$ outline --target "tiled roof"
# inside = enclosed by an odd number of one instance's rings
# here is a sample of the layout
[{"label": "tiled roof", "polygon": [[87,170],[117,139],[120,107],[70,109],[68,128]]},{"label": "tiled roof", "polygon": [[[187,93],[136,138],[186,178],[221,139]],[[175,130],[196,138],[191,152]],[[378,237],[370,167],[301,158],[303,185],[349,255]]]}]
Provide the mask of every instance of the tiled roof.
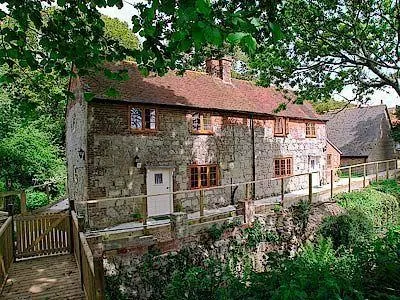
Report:
[{"label": "tiled roof", "polygon": [[363,156],[369,156],[371,151],[379,141],[381,137],[381,123],[387,118],[386,105],[373,106],[352,108],[347,108],[340,111],[327,113],[325,116],[329,120],[326,125],[328,139],[334,143],[340,150],[343,156],[350,156],[354,157]]},{"label": "tiled roof", "polygon": [[[168,105],[242,112],[277,115],[302,119],[321,120],[320,116],[315,113],[311,105],[307,103],[300,105],[291,103],[283,93],[271,88],[259,87],[248,81],[233,79],[231,83],[226,83],[219,79],[202,72],[188,71],[182,76],[177,75],[172,71],[161,77],[157,76],[151,76],[145,77],[141,76],[135,64],[127,61],[115,64],[109,64],[105,66],[114,71],[126,68],[130,79],[126,81],[113,81],[107,78],[102,74],[82,78],[85,90],[94,93],[98,99],[113,100],[119,100],[140,103]],[[110,98],[106,92],[109,87],[114,87],[118,92],[118,98]],[[274,110],[282,103],[287,103],[287,108],[276,114]],[[294,95],[289,96],[294,100]]]}]

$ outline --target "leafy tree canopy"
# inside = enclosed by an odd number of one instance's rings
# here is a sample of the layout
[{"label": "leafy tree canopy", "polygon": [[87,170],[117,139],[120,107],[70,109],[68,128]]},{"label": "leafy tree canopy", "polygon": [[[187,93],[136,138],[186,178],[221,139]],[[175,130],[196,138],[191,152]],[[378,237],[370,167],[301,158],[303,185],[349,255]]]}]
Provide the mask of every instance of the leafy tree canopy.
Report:
[{"label": "leafy tree canopy", "polygon": [[110,39],[116,39],[121,45],[127,49],[132,50],[138,49],[139,43],[137,36],[129,28],[127,23],[120,20],[116,18],[111,18],[104,15],[100,18],[103,20],[104,24],[105,36]]},{"label": "leafy tree canopy", "polygon": [[[195,63],[209,53],[229,46],[239,45],[246,53],[255,53],[257,46],[257,40],[262,40],[273,33],[274,37],[279,34],[279,27],[272,22],[278,0],[247,1],[203,0],[176,1],[164,0],[153,0],[135,5],[140,13],[132,18],[134,31],[144,38],[141,50],[126,49],[127,44],[120,45],[113,39],[108,39],[104,31],[105,23],[97,9],[101,7],[113,6],[122,7],[124,3],[122,0],[48,0],[44,1],[38,0],[23,1],[15,0],[0,0],[0,3],[7,3],[7,9],[0,10],[0,22],[9,19],[14,21],[12,27],[1,28],[2,42],[0,48],[0,65],[5,63],[12,67],[16,64],[35,70],[39,69],[45,72],[56,72],[62,75],[71,75],[71,64],[75,65],[81,74],[100,65],[105,60],[120,60],[128,56],[133,57],[141,67],[144,73],[153,70],[161,74],[165,73],[168,68],[185,68],[189,56],[194,58]],[[29,31],[37,32],[37,48],[33,48],[27,41]],[[50,14],[42,14],[45,8],[57,5],[59,9]],[[13,77],[2,75],[2,81],[12,82]]]},{"label": "leafy tree canopy", "polygon": [[272,83],[299,89],[300,99],[310,99],[317,100],[330,98],[332,94],[338,94],[347,86],[351,86],[355,95],[353,100],[364,101],[369,100],[371,94],[375,89],[390,88],[400,95],[400,52],[399,48],[400,38],[400,10],[399,1],[391,0],[364,0],[358,1],[336,0],[287,0],[282,3],[277,14],[277,21],[283,29],[284,33],[278,43],[272,43],[268,37],[251,65],[260,72],[259,82],[266,86]]}]

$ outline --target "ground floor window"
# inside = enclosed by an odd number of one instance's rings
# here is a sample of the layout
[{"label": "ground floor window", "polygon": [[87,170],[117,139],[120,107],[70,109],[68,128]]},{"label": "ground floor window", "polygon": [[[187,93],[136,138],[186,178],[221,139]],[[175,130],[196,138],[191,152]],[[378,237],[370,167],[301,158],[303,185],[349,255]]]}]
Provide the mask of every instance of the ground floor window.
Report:
[{"label": "ground floor window", "polygon": [[213,164],[214,165],[193,165],[189,166],[190,174],[190,189],[205,188],[210,187],[219,185],[218,184],[218,169],[217,165]]},{"label": "ground floor window", "polygon": [[286,157],[284,158],[276,158],[274,161],[274,169],[275,177],[279,177],[288,176],[292,175],[292,164],[293,166],[292,160],[294,160],[290,157]]}]

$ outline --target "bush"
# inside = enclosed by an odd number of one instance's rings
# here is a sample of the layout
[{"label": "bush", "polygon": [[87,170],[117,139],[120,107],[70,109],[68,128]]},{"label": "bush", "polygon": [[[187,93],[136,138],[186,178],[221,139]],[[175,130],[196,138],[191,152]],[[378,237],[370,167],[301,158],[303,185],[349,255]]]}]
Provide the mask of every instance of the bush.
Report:
[{"label": "bush", "polygon": [[[339,194],[335,198],[341,206],[349,210],[355,209],[364,213],[374,224],[377,228],[384,228],[390,225],[400,224],[400,206],[399,199],[392,195],[377,190],[377,185],[363,190],[349,193]],[[382,190],[384,188],[381,184]]]},{"label": "bush", "polygon": [[41,207],[45,206],[49,204],[49,202],[48,198],[46,194],[42,192],[28,192],[27,195],[27,201],[26,206],[27,204],[27,210],[31,211]]},{"label": "bush", "polygon": [[354,208],[341,215],[335,216],[329,216],[324,219],[319,229],[319,233],[325,237],[332,239],[333,245],[336,249],[342,246],[350,248],[357,246],[373,237],[375,232],[373,221],[364,213]]}]

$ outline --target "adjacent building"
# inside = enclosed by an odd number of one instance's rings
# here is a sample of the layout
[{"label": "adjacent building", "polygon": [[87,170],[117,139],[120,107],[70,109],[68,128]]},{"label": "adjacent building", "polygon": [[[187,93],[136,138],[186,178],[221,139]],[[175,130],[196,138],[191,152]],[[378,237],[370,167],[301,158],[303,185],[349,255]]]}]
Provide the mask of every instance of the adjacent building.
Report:
[{"label": "adjacent building", "polygon": [[392,126],[388,110],[385,105],[378,105],[374,106],[358,107],[347,108],[337,111],[331,112],[325,115],[328,119],[327,126],[327,137],[341,152],[340,165],[344,166],[368,162],[392,159],[395,157],[395,146],[390,134]]},{"label": "adjacent building", "polygon": [[[128,62],[106,65],[111,71],[127,70],[130,79],[122,81],[111,81],[102,73],[73,80],[71,87],[76,96],[74,101],[69,104],[67,120],[67,150],[69,195],[79,214],[85,217],[89,228],[103,228],[132,220],[132,216],[141,209],[142,201],[125,197],[139,195],[152,195],[175,191],[189,190],[186,194],[153,196],[147,198],[147,209],[150,216],[167,215],[174,211],[194,212],[199,209],[198,193],[190,192],[204,188],[263,179],[285,177],[314,171],[313,181],[316,185],[325,182],[327,167],[327,145],[325,123],[307,103],[301,105],[293,104],[293,95],[257,86],[250,82],[230,78],[231,60],[207,60],[205,72],[187,71],[182,77],[171,71],[163,77],[155,76],[142,77],[135,64]],[[246,196],[242,185],[238,188],[222,188],[206,192],[206,207],[210,209],[235,204]],[[269,180],[257,184],[252,192],[255,199],[260,199],[281,193],[280,181]],[[307,188],[308,176],[299,176],[285,180],[284,190],[289,191]],[[96,96],[89,103],[84,100],[85,92]],[[95,203],[89,201],[102,198],[116,199]]]}]

